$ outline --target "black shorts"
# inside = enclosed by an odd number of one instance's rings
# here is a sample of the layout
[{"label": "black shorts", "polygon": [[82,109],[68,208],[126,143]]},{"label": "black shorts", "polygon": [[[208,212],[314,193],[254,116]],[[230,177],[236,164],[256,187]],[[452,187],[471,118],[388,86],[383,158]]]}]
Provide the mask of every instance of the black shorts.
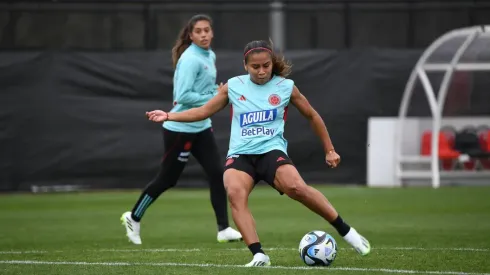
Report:
[{"label": "black shorts", "polygon": [[[225,171],[230,168],[245,172],[253,178],[256,185],[261,179],[277,190],[274,185],[274,182],[276,171],[281,165],[288,164],[294,165],[291,159],[283,152],[279,150],[273,150],[264,154],[254,155],[231,155],[227,157],[225,165]],[[282,194],[283,193],[278,190]]]}]

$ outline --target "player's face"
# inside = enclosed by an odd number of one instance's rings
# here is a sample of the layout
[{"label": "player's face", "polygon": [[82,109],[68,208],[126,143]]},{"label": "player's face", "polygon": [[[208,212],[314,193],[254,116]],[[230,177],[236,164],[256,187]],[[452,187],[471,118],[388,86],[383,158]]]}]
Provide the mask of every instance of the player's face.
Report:
[{"label": "player's face", "polygon": [[270,53],[266,52],[258,52],[256,53],[252,53],[248,55],[248,59],[246,65],[244,61],[245,70],[250,74],[253,81],[258,84],[264,84],[271,79],[272,70],[273,66],[271,57]]},{"label": "player's face", "polygon": [[195,44],[202,48],[207,49],[209,48],[212,40],[214,36],[213,37],[213,32],[211,26],[209,22],[205,20],[200,20],[202,21],[197,21],[194,26],[192,33],[190,34],[190,38],[193,42]]}]

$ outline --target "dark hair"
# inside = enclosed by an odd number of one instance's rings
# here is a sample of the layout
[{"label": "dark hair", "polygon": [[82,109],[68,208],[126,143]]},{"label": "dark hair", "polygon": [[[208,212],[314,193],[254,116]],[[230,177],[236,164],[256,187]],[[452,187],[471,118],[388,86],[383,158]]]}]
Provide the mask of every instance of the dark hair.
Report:
[{"label": "dark hair", "polygon": [[245,65],[248,61],[248,56],[253,53],[264,52],[270,52],[273,65],[273,74],[283,77],[287,77],[292,71],[292,64],[287,60],[286,60],[282,54],[279,54],[274,51],[272,41],[269,43],[263,40],[254,41],[250,42],[245,46],[244,51],[244,55]]},{"label": "dark hair", "polygon": [[208,21],[212,27],[212,18],[207,15],[202,14],[198,14],[193,16],[181,30],[179,33],[178,37],[174,46],[172,49],[172,57],[174,70],[180,57],[185,50],[191,45],[192,41],[190,38],[190,35],[192,32],[196,23],[199,21]]}]

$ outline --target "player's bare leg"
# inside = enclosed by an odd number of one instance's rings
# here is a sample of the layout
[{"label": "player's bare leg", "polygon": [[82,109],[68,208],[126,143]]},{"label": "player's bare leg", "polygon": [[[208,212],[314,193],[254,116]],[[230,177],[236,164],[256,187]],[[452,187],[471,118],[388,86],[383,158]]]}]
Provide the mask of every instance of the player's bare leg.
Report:
[{"label": "player's bare leg", "polygon": [[371,248],[369,242],[353,228],[346,224],[338,214],[336,210],[322,193],[316,189],[307,185],[299,174],[296,168],[291,165],[287,164],[281,166],[277,169],[274,184],[277,189],[295,200],[300,202],[314,212],[321,216],[333,226],[334,226],[340,235],[361,255],[367,255],[370,251]]},{"label": "player's bare leg", "polygon": [[254,181],[247,173],[233,169],[227,169],[224,174],[224,183],[231,209],[233,219],[245,242],[254,256],[254,260],[245,266],[266,266],[270,265],[270,259],[262,250],[256,230],[255,222],[248,206],[248,198],[254,186]]}]

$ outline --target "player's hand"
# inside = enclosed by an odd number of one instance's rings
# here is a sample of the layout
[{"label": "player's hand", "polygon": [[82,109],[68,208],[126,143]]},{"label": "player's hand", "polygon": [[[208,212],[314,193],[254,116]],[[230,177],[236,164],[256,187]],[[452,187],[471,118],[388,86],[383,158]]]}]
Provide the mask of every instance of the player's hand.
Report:
[{"label": "player's hand", "polygon": [[224,85],[222,82],[221,82],[218,87],[217,90],[218,94],[220,92]]},{"label": "player's hand", "polygon": [[168,113],[165,112],[160,110],[153,110],[155,111],[146,112],[146,115],[150,121],[156,122],[159,123],[168,120]]},{"label": "player's hand", "polygon": [[325,159],[326,159],[327,166],[328,165],[332,168],[336,168],[340,162],[340,156],[333,150],[328,152]]}]

